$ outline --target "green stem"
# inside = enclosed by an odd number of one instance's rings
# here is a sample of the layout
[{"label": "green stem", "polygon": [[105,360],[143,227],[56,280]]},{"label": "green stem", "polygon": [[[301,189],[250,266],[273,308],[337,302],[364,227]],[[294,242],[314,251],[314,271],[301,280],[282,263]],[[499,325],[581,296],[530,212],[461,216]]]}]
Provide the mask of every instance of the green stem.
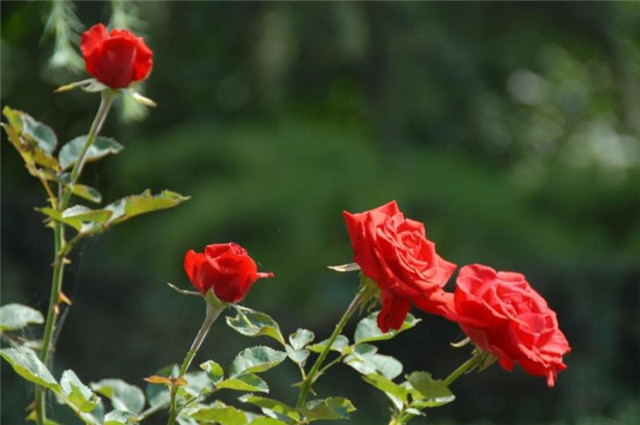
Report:
[{"label": "green stem", "polygon": [[[60,295],[62,289],[65,257],[78,239],[74,238],[71,244],[66,244],[63,225],[59,222],[54,222],[54,258],[51,291],[40,356],[42,362],[47,365],[52,348],[52,338],[55,328],[59,305]],[[82,171],[88,149],[95,140],[101,129],[118,92],[106,89],[102,94],[101,104],[91,125],[87,138],[76,163],[72,169],[70,183],[63,190],[61,182],[58,187],[58,204],[53,207],[60,212],[64,211],[71,197],[70,185],[75,184],[80,176]],[[46,388],[36,386],[36,415],[38,425],[46,425]]]},{"label": "green stem", "polygon": [[60,205],[60,211],[62,211],[66,208],[71,196],[71,185],[76,183],[82,172],[86,159],[86,155],[88,150],[98,136],[107,117],[109,111],[118,93],[119,92],[108,89],[102,92],[101,102],[97,113],[92,123],[88,134],[79,156],[72,169],[70,177],[70,182],[65,189]]},{"label": "green stem", "polygon": [[316,376],[327,356],[334,342],[348,321],[360,304],[363,298],[363,292],[359,291],[336,326],[327,344],[316,360],[308,374],[302,383],[298,400],[297,401],[296,408],[303,407],[311,387],[316,378]]},{"label": "green stem", "polygon": [[443,382],[447,387],[462,375],[473,368],[477,364],[478,358],[475,356],[473,356],[469,359],[450,374],[450,375],[445,378]]},{"label": "green stem", "polygon": [[[177,380],[183,377],[188,369],[192,361],[203,342],[212,325],[226,306],[222,305],[215,305],[209,302],[207,302],[206,316],[187,354],[184,359],[178,374]],[[172,385],[171,390],[171,396],[170,411],[168,425],[172,425],[175,424],[178,412],[176,396],[177,396],[178,385]]]}]

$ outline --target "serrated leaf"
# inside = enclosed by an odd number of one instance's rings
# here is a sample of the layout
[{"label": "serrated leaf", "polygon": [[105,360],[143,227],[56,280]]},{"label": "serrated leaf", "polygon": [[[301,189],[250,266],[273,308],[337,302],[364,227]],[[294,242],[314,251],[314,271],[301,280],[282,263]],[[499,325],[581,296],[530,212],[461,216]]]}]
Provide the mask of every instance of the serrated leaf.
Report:
[{"label": "serrated leaf", "polygon": [[341,397],[331,397],[320,400],[314,400],[309,402],[303,407],[299,409],[299,412],[303,414],[308,422],[319,420],[330,420],[349,419],[349,413],[355,412],[356,408],[348,399]]},{"label": "serrated leaf", "polygon": [[73,194],[94,203],[98,203],[102,202],[102,195],[94,188],[86,185],[78,184],[70,184],[68,186]]},{"label": "serrated leaf", "polygon": [[402,373],[403,366],[398,360],[390,356],[378,354],[363,356],[352,354],[344,358],[344,362],[359,372],[364,375],[373,374],[378,374],[382,375],[388,379],[393,379]]},{"label": "serrated leaf", "polygon": [[378,374],[368,374],[363,376],[363,378],[366,382],[385,393],[387,396],[399,410],[402,408],[403,404],[407,402],[409,393],[408,389],[391,381],[382,375]]},{"label": "serrated leaf", "polygon": [[[339,334],[334,341],[331,347],[331,351],[336,351],[342,353],[345,348],[349,346],[349,341],[347,337],[343,335]],[[309,350],[318,353],[322,352],[328,343],[330,339],[326,339],[318,343],[305,347]]]},{"label": "serrated leaf", "polygon": [[[23,159],[29,172],[34,176],[51,180],[56,178],[54,174],[61,170],[57,160],[51,154],[57,143],[55,135],[49,127],[36,121],[26,113],[5,106],[3,112],[9,123],[1,123],[9,140],[19,152]],[[44,167],[46,169],[39,169],[36,165]]]},{"label": "serrated leaf", "polygon": [[22,347],[16,348],[8,348],[0,350],[0,356],[6,360],[18,374],[28,381],[32,382],[36,384],[50,389],[56,392],[60,392],[60,387],[55,379],[44,364],[40,360],[34,352],[30,349]]},{"label": "serrated leaf", "polygon": [[[98,136],[88,149],[85,158],[85,162],[90,162],[99,160],[109,154],[116,154],[122,151],[125,147],[113,139],[106,137]],[[75,138],[62,147],[58,155],[60,167],[64,170],[73,166],[77,161],[86,140],[86,134]]]},{"label": "serrated leaf", "polygon": [[88,226],[89,227],[97,226],[105,223],[110,219],[112,212],[105,209],[101,209],[93,210],[81,205],[77,205],[60,212],[48,207],[36,209],[38,211],[50,217],[55,220],[66,224],[74,228],[79,232],[86,231]]},{"label": "serrated leaf", "polygon": [[301,414],[291,407],[277,400],[248,394],[239,398],[240,401],[258,406],[266,415],[279,420],[283,420],[288,423],[292,420],[299,423],[301,418]]},{"label": "serrated leaf", "polygon": [[100,400],[98,396],[88,387],[82,383],[73,370],[66,370],[62,375],[60,385],[62,391],[62,395],[66,398],[67,402],[75,406],[80,412],[89,413],[93,411]]},{"label": "serrated leaf", "polygon": [[217,389],[227,389],[241,391],[256,392],[269,393],[269,385],[257,375],[251,373],[247,373],[235,377],[224,380],[215,385]]},{"label": "serrated leaf", "polygon": [[300,350],[308,344],[314,340],[315,336],[312,331],[305,329],[298,329],[297,331],[289,336],[289,341],[294,350]]},{"label": "serrated leaf", "polygon": [[133,414],[129,411],[117,410],[113,410],[105,415],[104,420],[104,425],[128,425],[133,424],[138,422],[137,416]]},{"label": "serrated leaf", "polygon": [[44,317],[39,311],[27,306],[15,303],[0,306],[0,330],[17,330],[32,324],[44,324]]},{"label": "serrated leaf", "polygon": [[378,327],[377,322],[377,317],[380,312],[373,312],[359,322],[355,330],[354,339],[356,343],[378,341],[391,339],[398,334],[413,327],[420,322],[420,319],[415,318],[412,314],[408,313],[399,330],[391,330],[383,334]]},{"label": "serrated leaf", "polygon": [[189,199],[189,197],[185,197],[175,192],[165,190],[157,195],[152,195],[150,191],[146,190],[139,195],[132,195],[119,200],[106,206],[105,209],[111,211],[112,214],[107,224],[108,226],[115,225],[139,215],[155,211],[174,207]]},{"label": "serrated leaf", "polygon": [[302,366],[303,366],[310,354],[310,352],[305,349],[295,350],[290,346],[286,346],[285,348],[288,357],[294,362]]},{"label": "serrated leaf", "polygon": [[226,316],[226,323],[233,329],[243,335],[253,337],[263,335],[268,336],[285,345],[284,337],[283,337],[278,324],[267,314],[236,305],[233,306],[239,314],[234,317]]},{"label": "serrated leaf", "polygon": [[212,422],[222,425],[245,425],[248,421],[245,413],[231,406],[216,406],[200,409],[189,416],[197,421]]},{"label": "serrated leaf", "polygon": [[217,363],[212,360],[209,360],[199,365],[201,366],[199,367],[204,370],[209,380],[214,384],[218,383],[222,380],[224,376],[224,372],[222,367]]},{"label": "serrated leaf", "polygon": [[124,381],[119,379],[104,379],[89,385],[96,392],[110,399],[114,408],[118,411],[126,411],[134,414],[138,414],[143,410],[145,402],[144,392],[139,388]]},{"label": "serrated leaf", "polygon": [[426,372],[416,371],[409,375],[407,379],[415,391],[411,391],[414,399],[410,406],[421,409],[428,407],[438,407],[450,403],[456,398],[443,381],[433,379],[430,374]]},{"label": "serrated leaf", "polygon": [[287,356],[284,352],[278,351],[266,346],[257,346],[248,348],[240,352],[235,358],[230,367],[229,371],[230,377],[235,377],[247,373],[251,373],[262,372],[272,368],[284,361]]},{"label": "serrated leaf", "polygon": [[31,138],[37,145],[39,149],[49,154],[53,153],[58,143],[58,141],[54,131],[47,125],[37,121],[29,115],[25,113],[22,113],[22,135]]}]

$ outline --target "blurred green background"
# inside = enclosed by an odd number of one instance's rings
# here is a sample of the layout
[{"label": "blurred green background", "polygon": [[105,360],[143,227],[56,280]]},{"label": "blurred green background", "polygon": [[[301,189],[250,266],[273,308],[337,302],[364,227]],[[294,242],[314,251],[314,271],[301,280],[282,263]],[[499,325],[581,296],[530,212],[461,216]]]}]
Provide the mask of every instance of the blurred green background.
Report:
[{"label": "blurred green background", "polygon": [[[326,338],[356,290],[356,276],[335,274],[324,267],[351,261],[351,250],[341,213],[362,211],[396,199],[408,217],[426,222],[427,234],[443,257],[460,265],[479,262],[504,270],[522,271],[556,311],[573,349],[554,389],[518,370],[510,374],[495,366],[483,373],[466,376],[452,386],[459,400],[411,423],[450,424],[640,424],[640,3],[277,3],[141,2],[116,4],[115,23],[134,27],[154,50],[155,65],[144,91],[160,105],[145,118],[128,105],[112,114],[103,132],[127,146],[120,155],[86,167],[85,181],[101,190],[107,202],[150,188],[155,192],[168,188],[193,198],[175,209],[135,219],[79,246],[67,271],[64,291],[73,301],[55,352],[56,376],[71,366],[85,383],[115,376],[144,387],[142,378],[183,357],[202,319],[204,304],[172,292],[165,283],[189,286],[181,265],[185,250],[216,242],[236,241],[247,248],[263,270],[276,272],[276,278],[258,282],[243,304],[270,313],[288,333],[305,326]],[[25,111],[55,128],[62,143],[86,132],[100,100],[80,91],[53,95],[54,87],[87,77],[55,63],[73,65],[72,53],[45,30],[52,2],[2,2],[1,103]],[[23,168],[19,155],[2,141],[2,303],[19,302],[45,310],[49,294],[52,235],[33,208],[44,205],[44,192]],[[441,378],[467,358],[467,349],[452,349],[448,342],[461,339],[461,331],[450,322],[414,312],[425,320],[415,329],[379,346],[382,352],[399,357],[407,371],[426,370]],[[346,366],[337,366],[316,386],[320,395],[345,395],[358,406],[353,424],[383,424],[388,417],[388,401]],[[2,424],[21,424],[33,391],[2,362]],[[243,346],[269,342],[243,338],[218,323],[196,360],[214,359],[226,367]],[[294,403],[296,371],[289,363],[266,374],[274,395]],[[85,28],[113,17],[112,3],[78,1],[75,12]],[[148,423],[165,423],[161,414]]]}]

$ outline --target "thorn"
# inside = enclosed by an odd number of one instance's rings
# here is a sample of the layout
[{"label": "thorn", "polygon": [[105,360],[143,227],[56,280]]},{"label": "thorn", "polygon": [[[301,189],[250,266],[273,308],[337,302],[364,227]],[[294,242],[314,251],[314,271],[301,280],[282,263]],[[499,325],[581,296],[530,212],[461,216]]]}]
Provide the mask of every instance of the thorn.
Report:
[{"label": "thorn", "polygon": [[58,295],[58,303],[64,303],[68,305],[72,305],[72,302],[61,290]]}]

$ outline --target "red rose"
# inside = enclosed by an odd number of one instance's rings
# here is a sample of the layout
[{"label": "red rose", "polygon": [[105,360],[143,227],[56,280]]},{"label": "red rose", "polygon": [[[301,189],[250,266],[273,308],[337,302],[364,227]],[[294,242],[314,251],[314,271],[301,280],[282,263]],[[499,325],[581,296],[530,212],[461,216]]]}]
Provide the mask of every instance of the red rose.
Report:
[{"label": "red rose", "polygon": [[153,63],[152,52],[141,38],[135,36],[130,32],[126,30],[113,29],[109,35],[103,24],[97,24],[82,34],[80,46],[88,73],[106,85],[115,89],[127,87],[131,82],[143,80],[149,75]]},{"label": "red rose", "polygon": [[442,299],[443,287],[457,266],[446,261],[436,254],[434,243],[426,239],[424,224],[404,218],[395,201],[377,208],[360,214],[352,214],[345,211],[344,215],[354,253],[354,261],[359,264],[364,275],[376,281],[381,290],[382,309],[378,317],[378,325],[381,331],[386,332],[389,328],[399,329],[413,303],[428,312],[441,313],[444,305]]},{"label": "red rose", "polygon": [[237,303],[245,297],[254,282],[259,278],[273,277],[273,273],[258,273],[256,264],[244,248],[234,243],[216,244],[207,245],[203,254],[190,250],[185,255],[184,264],[185,270],[193,286],[204,295],[212,288],[217,298],[224,302]]},{"label": "red rose", "polygon": [[529,374],[536,376],[546,376],[549,388],[555,384],[557,373],[567,368],[563,361],[563,355],[571,351],[567,340],[559,328],[555,312],[549,308],[544,298],[531,287],[522,274],[511,272],[498,272],[487,266],[476,264],[463,267],[459,272],[455,293],[452,300],[452,313],[449,318],[458,322],[465,333],[479,346],[499,359],[500,365],[508,371],[512,370],[515,363],[519,363]]}]

